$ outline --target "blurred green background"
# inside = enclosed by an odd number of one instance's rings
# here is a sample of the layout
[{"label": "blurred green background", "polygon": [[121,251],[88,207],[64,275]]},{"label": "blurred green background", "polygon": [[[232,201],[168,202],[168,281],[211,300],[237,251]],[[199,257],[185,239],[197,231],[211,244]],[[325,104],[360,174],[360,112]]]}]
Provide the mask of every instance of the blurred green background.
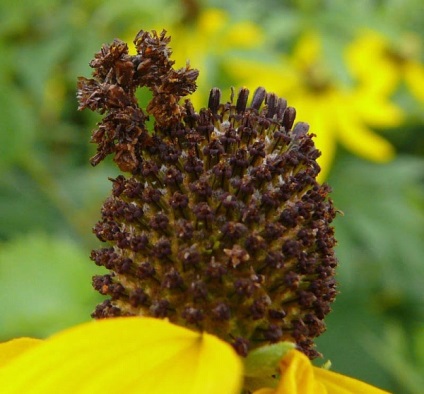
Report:
[{"label": "blurred green background", "polygon": [[340,293],[327,320],[328,330],[318,341],[318,349],[332,362],[334,370],[359,378],[396,393],[422,393],[424,385],[424,172],[424,5],[421,0],[360,0],[349,2],[340,0],[256,1],[144,0],[96,1],[34,0],[18,1],[2,0],[0,8],[0,341],[22,335],[44,337],[58,330],[89,319],[91,311],[101,298],[91,288],[91,276],[100,271],[88,258],[91,249],[99,245],[90,230],[100,216],[100,206],[112,187],[107,179],[118,172],[108,160],[94,169],[87,163],[95,148],[88,143],[98,117],[90,112],[76,112],[76,77],[90,75],[89,62],[102,44],[120,38],[130,43],[140,29],[166,29],[171,35],[175,61],[182,67],[189,58],[193,67],[200,69],[199,88],[193,99],[197,107],[206,105],[209,88],[219,86],[229,98],[229,86],[246,86],[252,90],[260,85],[286,98],[298,111],[298,119],[310,123],[321,151],[322,179],[332,185],[335,204],[344,214],[336,219],[339,264],[338,277]]}]

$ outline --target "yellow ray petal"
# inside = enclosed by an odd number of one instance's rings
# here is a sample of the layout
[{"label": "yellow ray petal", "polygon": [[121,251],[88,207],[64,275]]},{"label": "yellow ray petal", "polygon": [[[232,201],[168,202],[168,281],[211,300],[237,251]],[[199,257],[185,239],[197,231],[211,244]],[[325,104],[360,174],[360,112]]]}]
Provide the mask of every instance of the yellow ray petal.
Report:
[{"label": "yellow ray petal", "polygon": [[117,318],[87,323],[64,331],[50,338],[43,343],[17,357],[0,370],[0,379],[3,394],[20,393],[95,393],[170,393],[174,392],[189,393],[239,393],[243,366],[231,346],[208,334],[202,334],[174,325],[162,320],[147,318]]},{"label": "yellow ray petal", "polygon": [[404,76],[407,84],[412,94],[419,100],[424,102],[424,65],[417,62],[411,61],[405,67],[405,74]]},{"label": "yellow ray petal", "polygon": [[320,381],[324,384],[327,389],[328,394],[354,394],[358,393],[365,394],[388,394],[388,392],[352,378],[321,368],[314,367],[316,379]]},{"label": "yellow ray petal", "polygon": [[249,21],[244,21],[235,24],[229,28],[227,35],[227,45],[231,47],[250,48],[259,46],[263,41],[263,36],[262,32],[259,27],[255,24]]},{"label": "yellow ray petal", "polygon": [[292,59],[295,66],[301,69],[306,66],[310,65],[320,59],[322,51],[322,47],[321,38],[318,32],[314,31],[310,31],[305,33],[300,37],[296,46],[294,50]]},{"label": "yellow ray petal", "polygon": [[302,353],[296,350],[292,350],[280,361],[281,378],[275,394],[325,394],[327,393],[326,389],[322,383],[315,379],[314,369],[308,358]]},{"label": "yellow ray petal", "polygon": [[275,389],[267,388],[263,388],[258,390],[257,390],[252,394],[274,394],[276,393]]},{"label": "yellow ray petal", "polygon": [[317,178],[320,183],[324,182],[328,177],[334,160],[336,149],[336,141],[334,138],[320,139],[316,138],[315,142],[317,149],[321,151],[322,155],[316,160],[320,166],[321,170]]},{"label": "yellow ray petal", "polygon": [[313,366],[308,358],[302,353],[296,350],[292,350],[281,360],[280,365],[281,377],[277,389],[265,388],[255,391],[254,394],[360,394],[389,394],[386,391],[376,388],[365,383],[343,375]]},{"label": "yellow ray petal", "polygon": [[16,357],[35,346],[42,343],[43,341],[39,339],[29,338],[24,337],[22,338],[14,339],[6,342],[0,343],[0,368],[7,363],[11,362],[12,359]]},{"label": "yellow ray petal", "polygon": [[216,33],[225,26],[228,20],[228,14],[223,10],[215,8],[209,8],[200,14],[198,22],[198,29],[202,34],[207,35],[212,35]]},{"label": "yellow ray petal", "polygon": [[385,37],[374,31],[368,30],[358,36],[345,50],[345,58],[347,66],[350,72],[356,79],[360,81],[360,85],[365,87],[375,94],[382,96],[387,96],[393,93],[399,83],[401,76],[399,67],[392,61],[391,62],[387,55],[389,43]]},{"label": "yellow ray petal", "polygon": [[338,119],[338,139],[345,147],[357,155],[376,162],[386,162],[390,160],[394,157],[395,153],[393,146],[388,141],[381,137],[363,124],[360,119],[357,119],[348,107],[349,103],[347,102],[344,107],[340,106],[338,109],[337,121]]},{"label": "yellow ray petal", "polygon": [[377,95],[371,94],[364,89],[358,89],[352,97],[356,109],[360,115],[361,118],[368,124],[373,126],[382,128],[399,126],[403,120],[403,112],[399,107],[385,97]]},{"label": "yellow ray petal", "polygon": [[324,181],[327,177],[332,166],[336,151],[336,139],[335,122],[332,113],[328,114],[328,109],[331,108],[331,102],[325,98],[319,99],[311,96],[309,97],[305,95],[305,97],[298,100],[294,105],[297,111],[297,119],[302,120],[306,120],[310,127],[310,133],[315,134],[314,141],[316,148],[321,152],[321,156],[317,160],[321,168],[321,171],[318,177],[319,182]]}]

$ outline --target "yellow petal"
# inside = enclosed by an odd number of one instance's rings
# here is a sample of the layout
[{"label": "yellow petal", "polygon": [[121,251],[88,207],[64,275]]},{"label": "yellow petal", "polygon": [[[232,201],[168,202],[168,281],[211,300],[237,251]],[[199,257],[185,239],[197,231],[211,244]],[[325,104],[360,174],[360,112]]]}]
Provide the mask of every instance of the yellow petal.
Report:
[{"label": "yellow petal", "polygon": [[281,378],[275,394],[325,394],[327,393],[326,389],[322,383],[315,379],[314,369],[309,359],[302,353],[296,350],[293,350],[284,357],[280,362]]},{"label": "yellow petal", "polygon": [[281,360],[280,365],[281,377],[277,389],[265,388],[255,391],[254,394],[360,394],[388,394],[388,392],[354,379],[322,368],[314,367],[306,356],[302,353],[296,350],[292,350]]},{"label": "yellow petal", "polygon": [[29,338],[24,337],[22,338],[14,339],[6,342],[0,343],[0,367],[10,362],[14,358],[35,346],[36,346],[44,341],[39,339]]},{"label": "yellow petal", "polygon": [[228,20],[228,16],[226,12],[220,9],[209,8],[200,14],[198,24],[198,29],[201,34],[206,35],[212,35],[214,34],[224,27]]},{"label": "yellow petal", "polygon": [[373,94],[365,89],[356,89],[355,94],[351,96],[354,103],[355,108],[362,119],[368,124],[373,126],[382,128],[399,126],[403,120],[403,111],[386,97]]},{"label": "yellow petal", "polygon": [[424,68],[423,64],[414,61],[410,61],[405,67],[405,80],[411,92],[415,97],[421,101],[424,101]]},{"label": "yellow petal", "polygon": [[227,34],[226,40],[228,46],[238,47],[243,48],[250,48],[259,46],[263,41],[263,34],[259,27],[255,24],[249,21],[243,21],[231,26]]},{"label": "yellow petal", "polygon": [[212,335],[198,333],[172,324],[165,321],[151,318],[116,318],[87,323],[64,331],[50,338],[43,343],[17,357],[0,370],[0,380],[2,387],[2,394],[19,393],[35,393],[40,394],[58,392],[62,394],[70,393],[127,393],[200,393],[238,393],[241,387],[242,367],[241,361],[230,346]]},{"label": "yellow petal", "polygon": [[[272,92],[284,96],[289,91],[297,89],[299,85],[299,79],[295,72],[287,69],[285,61],[282,57],[279,63],[270,63],[233,57],[224,64],[226,70],[233,78],[237,83],[247,87],[253,92],[258,86],[264,87],[268,92]],[[293,104],[290,100],[289,105]]]},{"label": "yellow petal", "polygon": [[316,148],[321,152],[321,156],[317,160],[321,168],[321,171],[318,177],[319,182],[324,181],[327,177],[332,166],[336,151],[336,139],[337,139],[335,122],[331,112],[327,110],[332,108],[331,97],[316,97],[305,94],[294,103],[297,114],[297,119],[306,121],[310,126],[310,133],[315,134],[314,141]]},{"label": "yellow petal", "polygon": [[276,392],[276,390],[275,389],[267,388],[264,388],[257,390],[252,394],[275,394]]},{"label": "yellow petal", "polygon": [[327,394],[355,394],[359,393],[364,394],[388,394],[388,392],[352,378],[321,368],[314,368],[316,379],[323,383],[327,389]]},{"label": "yellow petal", "polygon": [[394,157],[395,153],[393,146],[386,140],[375,133],[370,129],[359,119],[355,115],[351,110],[349,100],[347,102],[337,108],[337,118],[339,135],[338,136],[338,140],[348,149],[357,155],[376,162],[386,162],[390,160]]},{"label": "yellow petal", "polygon": [[321,57],[322,53],[322,47],[321,38],[318,32],[310,31],[305,33],[300,37],[296,46],[294,50],[292,59],[295,66],[302,70],[306,66],[310,65],[316,62]]}]

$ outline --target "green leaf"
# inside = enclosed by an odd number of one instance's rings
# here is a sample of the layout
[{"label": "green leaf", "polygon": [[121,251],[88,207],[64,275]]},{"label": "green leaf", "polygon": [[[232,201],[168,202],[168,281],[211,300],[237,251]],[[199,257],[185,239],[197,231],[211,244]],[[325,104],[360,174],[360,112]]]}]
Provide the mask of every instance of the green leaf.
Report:
[{"label": "green leaf", "polygon": [[88,252],[84,252],[72,240],[40,234],[30,234],[2,244],[0,250],[0,277],[2,281],[2,290],[0,294],[0,316],[1,322],[0,339],[6,339],[18,336],[29,336],[44,337],[59,330],[90,319],[90,314],[100,298],[91,287],[91,276],[95,273],[99,273],[99,269],[89,261]]},{"label": "green leaf", "polygon": [[14,162],[19,161],[22,156],[30,154],[30,150],[34,139],[34,131],[35,131],[32,112],[25,100],[25,96],[9,83],[4,82],[0,91],[0,112],[1,136],[2,140],[0,144],[0,170],[10,166]]},{"label": "green leaf", "polygon": [[389,324],[381,336],[377,337],[369,337],[367,341],[370,353],[372,352],[376,360],[385,368],[391,371],[392,375],[403,392],[413,394],[421,394],[424,386],[424,379],[422,373],[422,365],[418,365],[414,358],[420,338],[420,330],[422,339],[422,329],[415,332],[416,336],[412,338],[412,349],[410,349],[409,342],[411,342],[410,334],[405,331],[399,324]]},{"label": "green leaf", "polygon": [[338,240],[339,272],[339,279],[347,289],[379,287],[384,294],[403,298],[420,299],[422,292],[422,277],[424,277],[424,266],[421,261],[424,251],[424,190],[422,182],[424,167],[424,160],[408,157],[401,157],[390,163],[383,165],[366,162],[350,157],[341,161],[329,182],[332,186],[334,191],[333,197],[337,208],[343,211],[345,216],[336,220],[336,236]]}]

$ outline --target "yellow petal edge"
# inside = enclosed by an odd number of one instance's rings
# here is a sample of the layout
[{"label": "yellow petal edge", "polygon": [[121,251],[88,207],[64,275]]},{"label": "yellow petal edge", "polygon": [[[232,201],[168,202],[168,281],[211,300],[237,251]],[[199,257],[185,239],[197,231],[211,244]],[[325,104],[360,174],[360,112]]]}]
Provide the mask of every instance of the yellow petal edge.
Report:
[{"label": "yellow petal edge", "polygon": [[291,350],[280,362],[280,368],[281,376],[277,389],[265,388],[255,391],[254,394],[389,394],[388,392],[377,388],[352,378],[321,368],[313,366],[308,358],[302,353],[296,350]]},{"label": "yellow petal edge", "polygon": [[88,393],[93,394],[123,393],[128,394],[137,393],[162,394],[167,393],[202,394],[239,394],[241,389],[243,372],[241,361],[230,345],[209,334],[195,332],[162,320],[150,318],[128,317],[102,320],[83,324],[61,332],[15,356],[0,369],[1,394],[34,393],[41,394],[57,393],[64,394]]},{"label": "yellow petal edge", "polygon": [[20,355],[26,351],[39,344],[43,343],[43,340],[37,339],[24,337],[22,338],[13,339],[6,342],[0,343],[0,368],[6,364],[11,362],[12,359]]}]

